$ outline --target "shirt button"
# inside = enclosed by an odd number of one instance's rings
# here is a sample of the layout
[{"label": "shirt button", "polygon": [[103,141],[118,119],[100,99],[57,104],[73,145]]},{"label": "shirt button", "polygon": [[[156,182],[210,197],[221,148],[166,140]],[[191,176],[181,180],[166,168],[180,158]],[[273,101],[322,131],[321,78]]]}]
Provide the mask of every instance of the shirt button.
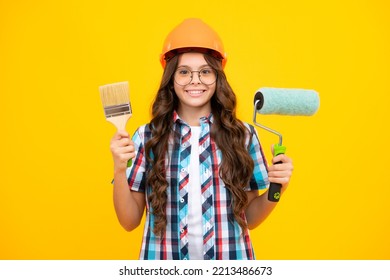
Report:
[{"label": "shirt button", "polygon": [[180,201],[182,203],[184,203],[184,198],[181,198]]},{"label": "shirt button", "polygon": [[183,173],[187,170],[184,168],[182,168],[181,171]]},{"label": "shirt button", "polygon": [[184,229],[181,229],[180,232],[183,233],[184,233]]}]

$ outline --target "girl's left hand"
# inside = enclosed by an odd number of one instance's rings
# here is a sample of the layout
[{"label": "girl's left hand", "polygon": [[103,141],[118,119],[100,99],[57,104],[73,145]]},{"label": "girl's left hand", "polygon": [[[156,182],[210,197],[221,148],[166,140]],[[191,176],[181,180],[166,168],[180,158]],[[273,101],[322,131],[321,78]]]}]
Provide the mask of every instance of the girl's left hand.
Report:
[{"label": "girl's left hand", "polygon": [[290,181],[292,174],[293,169],[293,165],[292,161],[289,157],[284,154],[279,154],[281,155],[275,156],[272,160],[272,165],[268,167],[268,173],[269,181],[272,182],[281,184],[283,189],[285,189],[288,185]]}]

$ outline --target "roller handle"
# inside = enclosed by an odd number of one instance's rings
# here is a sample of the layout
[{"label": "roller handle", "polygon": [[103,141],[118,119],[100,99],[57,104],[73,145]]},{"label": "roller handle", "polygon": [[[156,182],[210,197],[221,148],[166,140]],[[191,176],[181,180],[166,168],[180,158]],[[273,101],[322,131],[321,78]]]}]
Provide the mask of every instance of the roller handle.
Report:
[{"label": "roller handle", "polygon": [[[278,202],[280,198],[282,185],[278,183],[271,182],[269,187],[268,194],[268,200],[274,202]],[[284,154],[286,150],[286,147],[283,146],[278,144],[275,144],[274,147],[274,156],[276,156],[280,154]],[[280,161],[278,162],[274,163],[276,164],[281,164],[282,162]]]}]

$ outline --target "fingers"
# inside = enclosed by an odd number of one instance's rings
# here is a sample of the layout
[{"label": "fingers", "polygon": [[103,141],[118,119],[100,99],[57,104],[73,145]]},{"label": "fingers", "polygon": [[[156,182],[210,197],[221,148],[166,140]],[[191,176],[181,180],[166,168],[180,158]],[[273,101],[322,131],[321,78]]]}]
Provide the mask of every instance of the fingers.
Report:
[{"label": "fingers", "polygon": [[268,177],[269,175],[269,181],[274,183],[278,183],[283,185],[289,183],[292,173],[287,171],[286,172],[282,172],[278,171],[279,172],[269,172]]},{"label": "fingers", "polygon": [[273,156],[272,163],[274,164],[278,162],[287,163],[292,163],[292,159],[291,159],[287,156],[284,154],[280,154],[278,155],[274,157]]},{"label": "fingers", "polygon": [[114,134],[114,135],[111,140],[111,144],[110,142],[111,147],[127,146],[130,145],[131,141],[130,136],[126,131],[120,130]]},{"label": "fingers", "polygon": [[134,146],[131,141],[131,144],[127,145],[128,146],[124,146],[114,147],[112,151],[112,152],[119,155],[121,154],[125,154],[134,153],[135,149],[134,150]]},{"label": "fingers", "polygon": [[135,157],[135,150],[133,141],[130,139],[130,135],[125,131],[117,131],[114,135],[111,140],[110,147],[114,161],[115,170],[116,169],[126,169],[127,167],[127,162],[131,159]]},{"label": "fingers", "polygon": [[294,167],[293,166],[292,160],[284,154],[279,154],[281,155],[276,156],[272,159],[273,165],[269,166],[268,169],[268,173],[269,181],[272,182],[281,184],[285,186],[286,185],[290,182],[290,178],[291,178]]},{"label": "fingers", "polygon": [[113,140],[118,140],[122,138],[130,138],[130,136],[127,131],[123,130],[118,130],[114,135],[112,139]]},{"label": "fingers", "polygon": [[132,152],[127,153],[123,152],[122,152],[115,155],[115,160],[114,164],[123,167],[127,166],[127,162],[135,156],[136,155]]}]

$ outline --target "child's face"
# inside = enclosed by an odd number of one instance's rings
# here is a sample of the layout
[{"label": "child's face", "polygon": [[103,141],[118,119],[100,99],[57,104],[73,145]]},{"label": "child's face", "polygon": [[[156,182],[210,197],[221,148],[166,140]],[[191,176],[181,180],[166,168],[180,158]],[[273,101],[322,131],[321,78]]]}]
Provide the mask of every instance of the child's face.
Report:
[{"label": "child's face", "polygon": [[[208,115],[211,111],[210,100],[215,92],[216,86],[216,75],[213,69],[209,66],[204,58],[204,55],[200,53],[184,53],[179,57],[177,70],[174,77],[175,80],[174,85],[174,89],[180,101],[178,110],[181,111],[189,110],[193,111],[194,109],[198,110],[201,115]],[[186,75],[191,77],[191,72],[192,70],[192,80],[190,78],[181,82]]]}]

